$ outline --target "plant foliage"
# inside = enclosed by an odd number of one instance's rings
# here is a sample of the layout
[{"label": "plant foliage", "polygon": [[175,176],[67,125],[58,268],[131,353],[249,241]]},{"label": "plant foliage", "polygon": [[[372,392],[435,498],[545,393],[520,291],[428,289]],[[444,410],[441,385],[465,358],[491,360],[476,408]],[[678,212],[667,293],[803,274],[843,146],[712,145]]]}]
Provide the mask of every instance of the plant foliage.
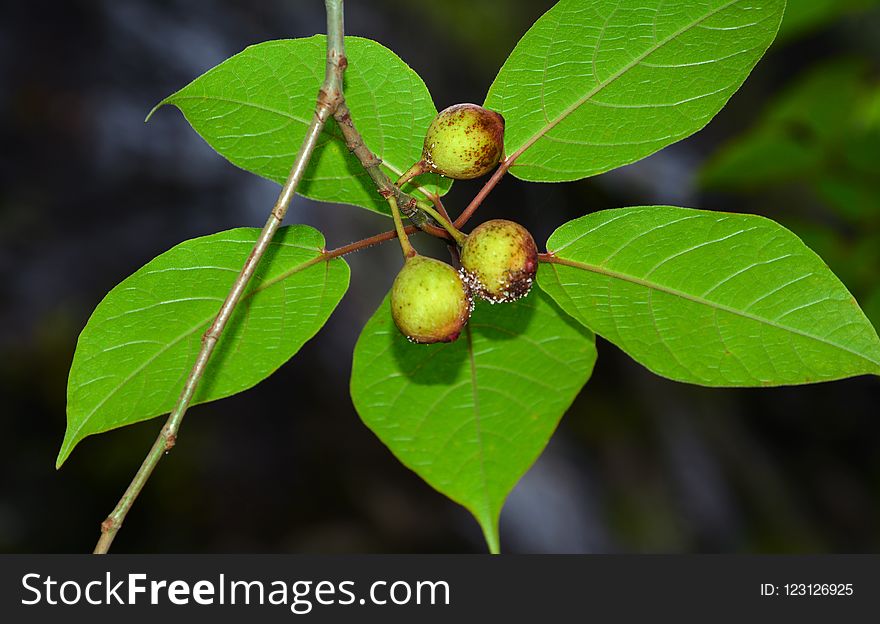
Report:
[{"label": "plant foliage", "polygon": [[[539,288],[517,303],[494,306],[480,303],[461,338],[452,344],[412,345],[393,326],[387,298],[367,323],[354,350],[350,395],[363,421],[401,461],[439,491],[468,508],[482,526],[491,550],[498,550],[498,518],[507,495],[544,448],[562,416],[590,376],[596,358],[595,331],[651,370],[670,379],[711,386],[762,386],[809,383],[880,372],[880,339],[852,296],[816,254],[788,230],[764,217],[647,205],[588,214],[559,227],[547,242],[548,256],[538,272]],[[484,101],[506,117],[506,154],[516,159],[510,172],[524,180],[551,182],[576,180],[631,163],[699,130],[725,105],[772,43],[783,17],[784,0],[562,0],[534,24],[507,58]],[[59,465],[83,437],[166,413],[173,407],[204,333],[258,234],[243,228],[185,242],[154,259],[111,291],[98,307],[80,337],[70,375],[67,432],[59,457]],[[324,64],[324,36],[256,44],[214,68],[162,102],[179,108],[196,131],[221,155],[244,169],[279,182],[285,179],[310,119]],[[303,225],[280,231],[206,373],[195,402],[217,399],[249,388],[276,370],[322,327],[347,289],[349,274],[345,261],[324,257],[322,234]],[[423,136],[436,110],[425,84],[402,60],[377,42],[349,36],[345,97],[367,145],[383,160],[386,173],[394,179],[420,158]],[[387,214],[388,208],[332,123],[328,125],[299,192],[321,201],[349,203]],[[786,174],[806,170],[818,156],[778,137],[787,126],[768,122],[768,129],[715,169],[715,178],[742,170],[728,162],[763,155]],[[434,176],[421,179],[427,192],[445,193],[451,181]]]}]

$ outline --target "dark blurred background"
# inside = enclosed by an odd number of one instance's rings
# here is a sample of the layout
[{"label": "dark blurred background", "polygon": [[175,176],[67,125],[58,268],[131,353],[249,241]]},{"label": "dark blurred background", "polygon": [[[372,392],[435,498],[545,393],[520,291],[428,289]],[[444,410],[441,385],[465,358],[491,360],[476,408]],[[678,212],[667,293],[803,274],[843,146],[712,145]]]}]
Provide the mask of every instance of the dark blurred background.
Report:
[{"label": "dark blurred background", "polygon": [[[56,2],[3,2],[0,36],[0,378],[3,447],[0,474],[0,552],[85,552],[94,547],[99,523],[113,507],[162,425],[159,419],[85,439],[58,473],[53,464],[65,427],[65,385],[77,335],[103,294],[141,265],[182,240],[238,226],[261,226],[278,191],[275,185],[232,167],[201,141],[175,109],[163,109],[145,126],[142,118],[157,101],[252,42],[324,32],[323,4],[318,0],[107,0]],[[864,378],[808,387],[761,390],[708,390],[657,379],[602,340],[598,368],[543,455],[510,497],[501,519],[502,544],[508,552],[877,552],[880,548],[880,378]],[[352,287],[325,329],[273,377],[239,396],[192,409],[175,452],[163,460],[113,545],[118,552],[483,552],[480,531],[468,514],[402,467],[358,419],[347,394],[351,352],[360,329],[381,299],[400,263],[394,244],[350,256]],[[791,0],[783,34],[739,93],[705,131],[636,164],[596,178],[563,185],[528,184],[507,178],[481,210],[481,218],[506,215],[524,223],[541,243],[563,221],[599,209],[654,203],[763,214],[787,224],[818,250],[880,321],[880,140],[880,17],[875,2]],[[373,38],[394,50],[426,80],[439,109],[459,101],[481,101],[499,66],[529,25],[553,3],[548,0],[348,1],[347,32]],[[385,219],[360,209],[298,200],[287,220],[318,226],[335,246],[389,227]],[[851,89],[819,87],[821,103],[791,91],[843,59],[858,66]],[[480,184],[457,182],[446,206],[459,211]],[[807,166],[772,168],[801,155]],[[785,114],[772,112],[788,97]]]}]

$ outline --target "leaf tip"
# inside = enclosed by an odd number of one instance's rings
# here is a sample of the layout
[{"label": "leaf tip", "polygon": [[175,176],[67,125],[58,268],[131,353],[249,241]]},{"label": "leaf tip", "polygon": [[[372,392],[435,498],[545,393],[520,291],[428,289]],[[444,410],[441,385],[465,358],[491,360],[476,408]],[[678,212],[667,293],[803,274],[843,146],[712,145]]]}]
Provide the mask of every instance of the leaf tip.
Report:
[{"label": "leaf tip", "polygon": [[57,457],[55,464],[55,469],[58,471],[70,455],[77,441],[69,438],[69,431],[66,433]]},{"label": "leaf tip", "polygon": [[69,450],[68,452],[63,446],[56,459],[55,466],[55,470],[59,470],[69,455]]}]

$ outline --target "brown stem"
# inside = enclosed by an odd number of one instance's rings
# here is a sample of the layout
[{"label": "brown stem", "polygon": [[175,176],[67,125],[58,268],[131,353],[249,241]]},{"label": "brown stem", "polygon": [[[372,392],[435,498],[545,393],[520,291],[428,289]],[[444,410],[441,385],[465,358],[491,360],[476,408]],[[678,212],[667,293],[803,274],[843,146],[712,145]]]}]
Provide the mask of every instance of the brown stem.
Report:
[{"label": "brown stem", "polygon": [[[417,199],[404,192],[394,184],[381,167],[382,160],[367,147],[353,120],[347,103],[343,100],[338,107],[334,116],[349,150],[359,161],[374,183],[380,195],[386,198],[392,195],[396,198],[399,209],[405,216],[411,216],[419,210]],[[449,239],[449,234],[442,228],[427,224],[422,224],[418,227],[432,236]]]},{"label": "brown stem", "polygon": [[432,203],[437,211],[446,219],[451,222],[453,222],[449,215],[439,195],[432,193],[428,194],[428,198]]},{"label": "brown stem", "polygon": [[468,237],[455,227],[449,218],[443,215],[431,205],[423,201],[419,201],[418,204],[420,210],[432,218],[443,227],[458,246],[463,246]]},{"label": "brown stem", "polygon": [[308,164],[326,122],[336,111],[343,96],[343,77],[347,62],[344,51],[344,23],[343,0],[325,0],[328,30],[325,78],[319,91],[313,117],[288,177],[261,233],[211,326],[203,336],[201,348],[176,404],[149,453],[117,505],[101,526],[101,536],[94,550],[95,555],[107,553],[132,505],[161,459],[175,445],[180,425],[191,402],[214,349],[275,233],[280,226]]},{"label": "brown stem", "polygon": [[466,224],[485,199],[507,172],[521,152],[518,152],[502,161],[497,169],[470,203],[454,222],[454,226],[459,229]]},{"label": "brown stem", "polygon": [[[322,259],[331,259],[339,257],[371,247],[395,239],[398,235],[396,230],[391,230],[340,247],[332,250],[327,251],[322,255]],[[420,231],[414,226],[408,226],[403,230],[408,234],[413,234]]]}]

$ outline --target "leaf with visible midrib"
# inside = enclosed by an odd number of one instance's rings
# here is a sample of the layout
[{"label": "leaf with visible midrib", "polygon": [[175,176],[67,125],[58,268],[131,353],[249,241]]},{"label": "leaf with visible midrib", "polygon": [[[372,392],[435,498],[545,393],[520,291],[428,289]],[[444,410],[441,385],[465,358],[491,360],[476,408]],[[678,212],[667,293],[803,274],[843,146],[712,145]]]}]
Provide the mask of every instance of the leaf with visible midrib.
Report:
[{"label": "leaf with visible midrib", "polygon": [[558,262],[541,265],[537,282],[567,312],[651,370],[671,379],[711,386],[755,386],[804,384],[880,372],[880,338],[849,292],[821,260],[791,232],[764,217],[704,211],[665,206],[651,206],[600,211],[564,224],[549,238],[547,246]]},{"label": "leaf with visible midrib", "polygon": [[363,330],[355,348],[351,382],[352,400],[363,421],[401,461],[441,493],[467,508],[480,523],[491,551],[498,551],[498,517],[506,496],[543,450],[563,414],[591,374],[596,355],[593,335],[563,315],[547,296],[537,290],[517,303],[493,306],[479,302],[466,330],[454,344],[417,345],[409,343],[394,325],[387,297]]},{"label": "leaf with visible midrib", "polygon": [[[111,290],[95,310],[79,338],[68,382],[67,431],[56,464],[61,465],[79,441],[87,436],[158,416],[173,409],[201,345],[201,338],[218,311],[259,235],[259,229],[241,228],[187,241],[155,258]],[[269,376],[322,327],[348,288],[349,270],[343,259],[319,260],[325,243],[321,233],[307,226],[282,227],[273,239],[245,294],[216,347],[192,404],[202,403],[241,392]]]},{"label": "leaf with visible midrib", "polygon": [[[174,104],[209,145],[235,165],[281,184],[285,181],[314,114],[316,96],[323,80],[327,37],[318,35],[309,38],[273,41],[251,46],[210,70],[158,105]],[[376,42],[358,37],[345,37],[346,51],[349,63],[345,76],[345,96],[354,120],[367,146],[383,160],[382,168],[394,180],[420,158],[426,129],[437,112],[423,80],[391,51]],[[387,215],[390,210],[359,161],[350,153],[335,122],[331,118],[326,125],[297,192],[312,199],[358,205]],[[443,194],[451,187],[451,180],[427,174],[417,179],[424,189]]]},{"label": "leaf with visible midrib", "polygon": [[643,0],[635,4],[612,0],[561,0],[532,26],[513,51],[490,88],[485,105],[506,117],[506,153],[519,156],[510,172],[523,180],[555,182],[574,180],[604,172],[638,160],[703,128],[740,86],[772,42],[783,15],[785,0],[768,0],[758,3],[747,0]]}]

